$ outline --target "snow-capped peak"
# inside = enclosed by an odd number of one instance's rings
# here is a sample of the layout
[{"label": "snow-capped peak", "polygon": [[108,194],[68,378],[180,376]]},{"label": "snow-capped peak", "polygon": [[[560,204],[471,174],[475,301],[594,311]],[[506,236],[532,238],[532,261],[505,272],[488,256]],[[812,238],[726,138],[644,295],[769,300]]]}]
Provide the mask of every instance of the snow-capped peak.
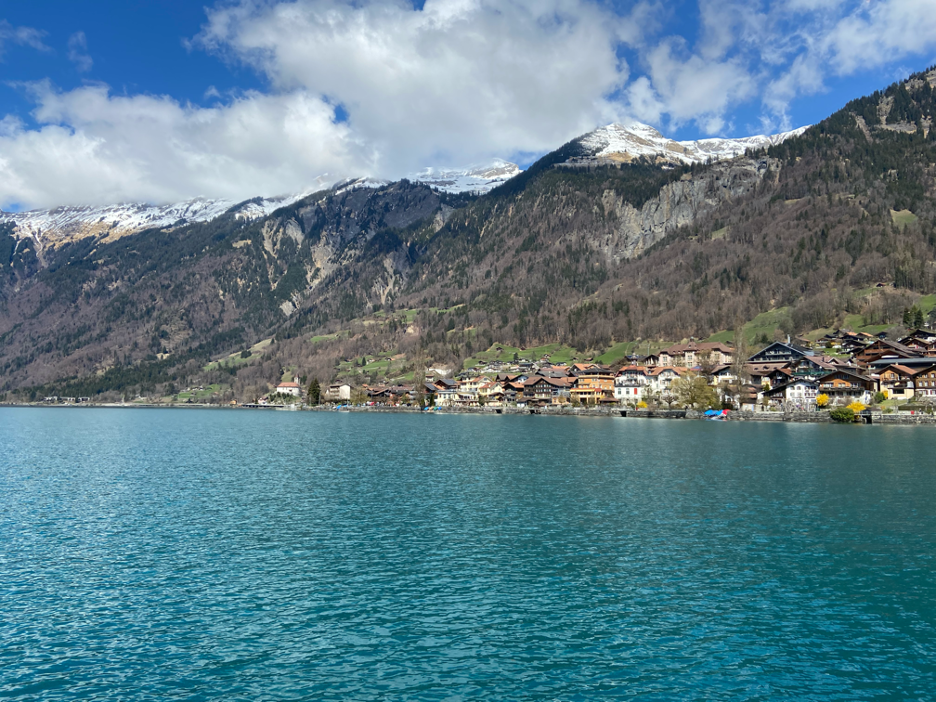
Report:
[{"label": "snow-capped peak", "polygon": [[115,239],[121,236],[146,229],[158,229],[192,223],[210,221],[228,212],[241,219],[254,219],[268,215],[277,209],[294,203],[322,187],[316,187],[299,194],[269,198],[257,198],[242,202],[232,200],[197,198],[169,205],[153,205],[137,203],[126,203],[103,206],[62,206],[48,210],[37,210],[15,213],[0,212],[0,221],[13,223],[18,236],[32,238],[42,246],[49,244],[55,245],[92,236],[103,236],[108,239]]},{"label": "snow-capped peak", "polygon": [[664,136],[653,127],[639,122],[630,125],[612,124],[602,127],[579,138],[578,143],[586,152],[584,159],[627,162],[643,156],[651,159],[689,164],[728,159],[743,155],[747,149],[761,149],[781,142],[789,138],[803,133],[809,127],[802,127],[792,131],[774,135],[761,135],[734,139],[712,138],[690,141],[675,141]]},{"label": "snow-capped peak", "polygon": [[448,193],[467,192],[484,193],[490,191],[523,171],[515,164],[499,159],[485,164],[476,165],[463,169],[439,169],[429,167],[418,173],[407,177],[411,181],[420,182]]}]

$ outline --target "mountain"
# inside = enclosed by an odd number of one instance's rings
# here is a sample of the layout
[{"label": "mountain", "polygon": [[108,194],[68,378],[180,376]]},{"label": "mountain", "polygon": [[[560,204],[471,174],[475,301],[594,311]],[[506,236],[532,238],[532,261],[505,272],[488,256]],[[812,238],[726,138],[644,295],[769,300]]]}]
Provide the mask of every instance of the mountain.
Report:
[{"label": "mountain", "polygon": [[[276,209],[293,204],[317,190],[338,189],[361,186],[376,187],[388,185],[389,181],[364,177],[334,181],[320,176],[315,188],[299,194],[269,198],[258,197],[244,202],[198,198],[170,205],[122,204],[101,207],[69,206],[18,213],[0,213],[0,222],[10,222],[20,237],[32,237],[42,247],[80,239],[89,236],[105,236],[108,240],[147,229],[159,229],[212,220],[229,211],[244,219],[255,219],[269,215]],[[727,139],[718,138],[678,142],[667,138],[648,125],[637,123],[627,126],[613,123],[575,139],[582,153],[566,161],[565,166],[588,166],[629,162],[642,157],[661,165],[689,164],[731,159],[751,150],[763,149],[804,132],[806,127],[777,135]],[[498,159],[486,164],[460,169],[427,168],[406,178],[411,181],[421,183],[448,193],[487,193],[523,172],[516,164]]]},{"label": "mountain", "polygon": [[[388,184],[359,180],[322,190],[252,220],[229,210],[212,219],[114,238],[98,234],[38,251],[35,239],[19,237],[12,222],[0,223],[0,393],[88,395],[165,394],[189,382],[222,386],[235,396],[247,399],[291,367],[324,380],[356,371],[348,359],[379,358],[400,374],[413,371],[417,358],[456,365],[474,352],[497,343],[526,346],[552,343],[599,350],[621,341],[702,338],[752,320],[771,320],[762,333],[792,334],[846,324],[887,329],[913,304],[929,308],[936,295],[936,70],[932,69],[850,104],[817,125],[724,160],[696,157],[690,162],[655,150],[613,160],[602,156],[632,147],[632,134],[612,143],[606,130],[571,141],[483,195],[451,193],[409,180]],[[725,141],[685,151],[727,156],[742,149]]]},{"label": "mountain", "polygon": [[[103,237],[106,241],[148,229],[161,229],[214,220],[222,214],[231,213],[242,219],[250,220],[268,216],[277,209],[291,205],[317,191],[358,187],[379,187],[389,185],[390,181],[365,177],[336,180],[321,176],[313,188],[298,194],[267,198],[257,197],[243,202],[221,199],[198,198],[168,205],[134,203],[103,206],[68,206],[17,213],[0,213],[0,223],[10,223],[19,238],[32,238],[40,249],[89,237]],[[766,148],[802,133],[806,128],[771,136],[758,136],[735,139],[711,139],[678,142],[667,138],[648,125],[636,123],[628,126],[611,124],[575,139],[581,153],[562,164],[568,166],[590,166],[632,162],[636,159],[647,158],[660,165],[679,165],[731,159],[748,151]],[[497,159],[489,163],[460,169],[441,169],[429,167],[406,178],[451,194],[463,193],[486,194],[523,172],[516,164]]]}]

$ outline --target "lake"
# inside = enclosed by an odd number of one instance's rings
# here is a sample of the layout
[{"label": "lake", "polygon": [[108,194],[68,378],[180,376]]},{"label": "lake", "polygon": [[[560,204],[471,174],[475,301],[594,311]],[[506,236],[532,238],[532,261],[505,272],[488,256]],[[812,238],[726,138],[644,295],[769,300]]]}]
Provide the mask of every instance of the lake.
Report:
[{"label": "lake", "polygon": [[797,700],[934,699],[936,677],[936,427],[805,425],[533,416],[409,415],[201,410],[0,408],[0,698],[18,700]]}]

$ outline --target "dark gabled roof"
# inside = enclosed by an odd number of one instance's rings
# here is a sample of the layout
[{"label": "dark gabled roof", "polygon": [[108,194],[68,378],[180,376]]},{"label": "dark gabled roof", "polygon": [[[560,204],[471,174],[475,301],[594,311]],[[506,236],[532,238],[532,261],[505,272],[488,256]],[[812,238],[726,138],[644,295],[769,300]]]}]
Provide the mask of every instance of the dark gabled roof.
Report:
[{"label": "dark gabled roof", "polygon": [[872,378],[850,370],[839,368],[817,379],[820,383],[828,377],[839,374],[845,374],[866,382],[873,382]]},{"label": "dark gabled roof", "polygon": [[564,377],[549,377],[538,375],[536,375],[529,378],[525,383],[526,386],[532,386],[538,384],[536,383],[544,382],[554,387],[568,387],[568,379]]},{"label": "dark gabled roof", "polygon": [[802,356],[809,356],[813,354],[811,350],[794,343],[778,342],[773,342],[748,358],[752,359],[768,350],[779,346],[794,352]]},{"label": "dark gabled roof", "polygon": [[765,375],[787,366],[790,363],[787,361],[777,361],[773,362],[767,362],[745,363],[744,368],[745,372],[752,374]]},{"label": "dark gabled roof", "polygon": [[893,371],[900,375],[911,376],[928,369],[913,369],[900,364],[892,364],[881,369],[880,372],[884,373],[888,371]]},{"label": "dark gabled roof", "polygon": [[881,345],[886,346],[891,349],[900,353],[905,353],[913,356],[917,356],[919,355],[918,351],[898,342],[891,341],[886,339],[880,339],[866,348],[877,347]]}]

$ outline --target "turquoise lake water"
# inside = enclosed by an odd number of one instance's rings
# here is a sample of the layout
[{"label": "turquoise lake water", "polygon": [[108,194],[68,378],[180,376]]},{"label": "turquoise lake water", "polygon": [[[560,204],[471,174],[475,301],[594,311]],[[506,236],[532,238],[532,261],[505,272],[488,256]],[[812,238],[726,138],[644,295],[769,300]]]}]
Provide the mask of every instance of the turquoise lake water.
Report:
[{"label": "turquoise lake water", "polygon": [[438,416],[188,410],[0,409],[0,699],[27,700],[878,700],[934,700],[936,687],[936,428],[799,425],[530,416]]}]

